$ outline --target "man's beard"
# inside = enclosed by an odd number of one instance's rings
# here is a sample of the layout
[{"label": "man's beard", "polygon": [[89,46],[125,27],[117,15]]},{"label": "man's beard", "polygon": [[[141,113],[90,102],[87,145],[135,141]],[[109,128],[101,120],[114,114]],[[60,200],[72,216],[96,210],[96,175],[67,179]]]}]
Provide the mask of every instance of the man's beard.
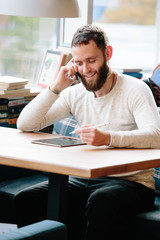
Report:
[{"label": "man's beard", "polygon": [[85,87],[88,91],[96,92],[96,91],[100,90],[106,81],[109,74],[110,70],[107,64],[106,65],[106,61],[105,60],[103,64],[100,68],[98,74],[98,76],[95,82],[91,80],[90,82],[87,82],[84,76],[83,78],[80,74],[81,80],[82,82]]}]

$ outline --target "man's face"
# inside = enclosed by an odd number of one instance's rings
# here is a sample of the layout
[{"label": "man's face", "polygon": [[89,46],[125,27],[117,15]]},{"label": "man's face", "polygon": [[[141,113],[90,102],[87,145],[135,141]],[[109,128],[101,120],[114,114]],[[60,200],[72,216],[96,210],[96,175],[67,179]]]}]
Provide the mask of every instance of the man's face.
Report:
[{"label": "man's face", "polygon": [[109,68],[106,63],[106,60],[105,53],[103,54],[101,49],[98,48],[94,41],[90,41],[89,44],[85,45],[84,44],[74,47],[72,47],[72,55],[75,63],[78,67],[79,73],[81,77],[81,80],[84,85],[88,91],[92,91],[94,92],[100,90],[103,85],[106,81],[109,72]]}]

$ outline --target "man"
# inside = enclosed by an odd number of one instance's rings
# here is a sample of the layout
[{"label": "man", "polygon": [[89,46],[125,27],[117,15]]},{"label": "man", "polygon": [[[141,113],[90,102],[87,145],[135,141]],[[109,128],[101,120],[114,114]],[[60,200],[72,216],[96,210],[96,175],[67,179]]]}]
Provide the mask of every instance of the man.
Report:
[{"label": "man", "polygon": [[[25,107],[20,116],[17,123],[18,128],[23,131],[37,131],[65,117],[74,116],[80,126],[76,131],[85,143],[95,146],[100,146],[104,145],[112,147],[143,148],[160,148],[160,120],[154,99],[150,90],[142,81],[112,71],[109,66],[109,61],[112,56],[112,48],[105,33],[100,28],[90,25],[79,28],[73,37],[71,48],[73,58],[67,65],[62,67],[56,80],[45,91],[40,94]],[[69,235],[69,240],[82,239],[88,240],[101,239],[116,239],[120,236],[125,237],[125,225],[129,218],[141,212],[149,210],[153,207],[154,199],[154,185],[152,177],[152,170],[129,173],[128,176],[109,176],[101,178],[88,180],[80,178],[70,177],[69,182],[69,194],[68,219],[67,223]],[[109,122],[108,129],[90,127],[89,126]],[[78,73],[82,83],[70,87],[75,80],[76,82],[75,74]]]}]

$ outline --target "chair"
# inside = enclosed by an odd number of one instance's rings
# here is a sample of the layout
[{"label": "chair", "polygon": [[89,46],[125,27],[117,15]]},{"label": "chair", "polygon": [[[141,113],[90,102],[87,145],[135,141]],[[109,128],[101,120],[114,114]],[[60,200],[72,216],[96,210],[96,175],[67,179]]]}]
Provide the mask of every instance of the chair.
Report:
[{"label": "chair", "polygon": [[[46,216],[39,208],[39,218],[37,219],[33,219],[32,213],[29,220],[28,218],[26,222],[26,219],[25,215],[21,212],[21,208],[20,210],[19,206],[15,206],[15,201],[17,197],[20,193],[21,192],[31,188],[37,189],[35,188],[40,184],[48,183],[48,175],[42,172],[38,171],[24,169],[6,166],[0,166],[0,222],[9,223],[14,223],[18,225],[19,227],[43,220],[47,217]],[[35,212],[35,205],[33,205],[33,209]],[[31,212],[33,212],[31,207],[30,206]],[[46,199],[45,201],[47,202],[47,197],[45,197]],[[25,208],[25,204],[27,203],[24,203],[24,210]]]},{"label": "chair", "polygon": [[[13,167],[5,166],[1,165],[0,168],[0,222],[17,224],[19,227],[31,224],[46,219],[47,210],[47,206],[42,208],[41,205],[43,204],[46,205],[47,199],[47,194],[41,198],[41,204],[39,205],[33,199],[32,204],[30,211],[34,215],[30,214],[25,215],[20,206],[16,205],[16,199],[19,197],[20,193],[28,190],[35,189],[40,185],[47,185],[48,181],[48,174],[44,172],[32,170]],[[41,130],[42,132],[51,133],[54,126],[50,126]],[[23,206],[24,210],[26,204],[24,201]]]},{"label": "chair", "polygon": [[129,221],[127,226],[126,229],[128,237],[128,239],[133,240],[144,240],[142,239],[149,240],[159,240],[160,238],[160,196],[157,195],[155,200],[154,209],[143,213],[139,214],[133,218]]},{"label": "chair", "polygon": [[[139,214],[133,218],[129,221],[127,226],[126,229],[128,235],[128,239],[133,240],[144,240],[142,239],[149,240],[159,240],[160,238],[160,227],[159,229],[160,223],[160,166],[159,168],[155,168],[155,172],[153,177],[155,182],[155,191],[156,195],[154,207],[152,210]],[[151,79],[159,86],[160,86],[160,65],[158,65],[153,71]],[[150,88],[154,97],[154,92],[151,84],[149,80],[150,79],[143,79],[143,80]]]},{"label": "chair", "polygon": [[0,238],[2,240],[67,240],[67,230],[65,224],[55,221],[49,220],[45,220],[43,221],[26,226],[18,229],[1,235]]}]

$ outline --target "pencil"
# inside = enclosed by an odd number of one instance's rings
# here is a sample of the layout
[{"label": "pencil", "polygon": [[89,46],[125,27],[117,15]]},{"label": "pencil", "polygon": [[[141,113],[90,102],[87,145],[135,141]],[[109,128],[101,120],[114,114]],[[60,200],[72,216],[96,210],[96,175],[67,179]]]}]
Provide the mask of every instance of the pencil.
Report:
[{"label": "pencil", "polygon": [[[99,124],[92,126],[88,127],[90,128],[99,128],[104,126],[109,125],[109,122],[105,123]],[[68,134],[72,134],[76,133],[75,130],[71,132]]]}]

